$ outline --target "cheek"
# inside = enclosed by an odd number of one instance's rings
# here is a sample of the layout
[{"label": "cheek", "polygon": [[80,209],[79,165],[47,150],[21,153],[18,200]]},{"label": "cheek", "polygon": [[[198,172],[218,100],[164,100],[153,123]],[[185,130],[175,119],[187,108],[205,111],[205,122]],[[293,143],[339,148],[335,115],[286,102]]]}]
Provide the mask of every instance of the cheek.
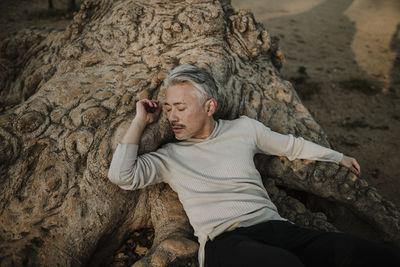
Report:
[{"label": "cheek", "polygon": [[203,114],[200,110],[196,110],[196,111],[185,114],[184,121],[189,124],[194,128],[198,127],[197,126],[202,124],[202,121],[204,117],[204,112]]},{"label": "cheek", "polygon": [[201,110],[194,108],[192,109],[188,109],[188,110],[185,114],[186,117],[191,119],[195,119],[197,118],[198,120],[200,116],[201,118],[202,112],[201,114]]},{"label": "cheek", "polygon": [[184,114],[181,114],[180,119],[182,122],[182,123],[186,125],[186,127],[192,128],[191,127],[193,123],[194,121],[195,123],[195,117],[190,113],[183,113]]}]

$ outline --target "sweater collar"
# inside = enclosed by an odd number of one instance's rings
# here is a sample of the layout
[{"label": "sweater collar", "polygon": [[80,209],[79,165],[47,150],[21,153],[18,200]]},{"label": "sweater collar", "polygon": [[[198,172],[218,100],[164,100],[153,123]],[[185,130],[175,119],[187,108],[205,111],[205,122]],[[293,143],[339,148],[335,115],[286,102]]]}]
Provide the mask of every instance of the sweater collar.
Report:
[{"label": "sweater collar", "polygon": [[211,133],[208,137],[204,139],[196,138],[189,138],[185,140],[178,142],[178,143],[183,145],[188,144],[190,144],[202,142],[212,139],[217,136],[221,125],[222,124],[220,119],[217,121],[215,121],[214,127]]}]

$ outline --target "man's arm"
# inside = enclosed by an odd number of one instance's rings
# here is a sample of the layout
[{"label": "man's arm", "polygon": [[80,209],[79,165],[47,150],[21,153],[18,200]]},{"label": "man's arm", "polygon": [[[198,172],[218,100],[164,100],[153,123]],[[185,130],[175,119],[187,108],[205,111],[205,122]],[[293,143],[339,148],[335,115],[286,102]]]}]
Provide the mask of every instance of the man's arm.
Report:
[{"label": "man's arm", "polygon": [[123,137],[115,150],[108,174],[109,180],[126,190],[132,190],[143,187],[161,181],[161,177],[157,174],[164,165],[162,158],[162,153],[150,153],[142,155],[139,158],[137,155],[139,142],[142,134],[145,128],[148,124],[152,123],[158,119],[161,110],[158,101],[144,99],[136,103],[136,115],[127,131]]},{"label": "man's arm", "polygon": [[144,130],[147,125],[152,123],[157,120],[159,116],[161,111],[158,100],[152,100],[144,99],[137,102],[136,107],[136,116],[132,121],[130,126],[123,138],[122,137],[121,143],[132,144],[139,144],[140,138]]},{"label": "man's arm", "polygon": [[336,163],[347,168],[355,174],[360,176],[360,167],[356,160],[339,152],[304,139],[303,137],[296,137],[291,134],[286,135],[275,132],[261,123],[255,120],[251,120],[256,130],[256,145],[261,152],[274,155],[285,156],[290,160],[298,159],[309,159],[314,160],[335,162]]}]

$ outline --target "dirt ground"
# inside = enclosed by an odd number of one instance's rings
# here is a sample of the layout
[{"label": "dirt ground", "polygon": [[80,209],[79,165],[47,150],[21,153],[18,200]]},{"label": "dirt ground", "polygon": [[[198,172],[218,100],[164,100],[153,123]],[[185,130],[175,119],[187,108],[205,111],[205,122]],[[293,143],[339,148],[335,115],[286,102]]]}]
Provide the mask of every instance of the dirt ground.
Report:
[{"label": "dirt ground", "polygon": [[[377,188],[380,194],[400,207],[400,157],[398,153],[400,144],[400,0],[305,0],[301,1],[289,0],[276,1],[272,0],[232,0],[232,5],[239,9],[247,9],[253,12],[257,20],[262,23],[269,33],[280,38],[280,47],[287,60],[281,71],[282,76],[293,83],[301,99],[316,121],[321,125],[334,149],[357,159],[361,167],[361,176],[371,185]],[[333,220],[340,230],[357,234],[374,239],[378,239],[375,233],[362,225],[349,223],[351,220],[343,215]]]},{"label": "dirt ground", "polygon": [[280,37],[280,46],[287,60],[280,72],[285,79],[292,81],[301,99],[316,121],[321,125],[334,149],[357,159],[361,167],[361,175],[385,197],[400,207],[400,157],[398,153],[400,147],[400,1],[396,0],[283,0],[279,1],[269,0],[233,0],[232,5],[236,8],[250,10],[271,34]]},{"label": "dirt ground", "polygon": [[[291,0],[232,0],[232,5],[239,9],[249,9],[271,34],[280,37],[280,46],[286,60],[281,72],[285,79],[292,81],[300,97],[315,119],[325,131],[333,148],[357,159],[361,166],[361,175],[371,185],[377,188],[381,195],[393,202],[400,208],[400,158],[398,154],[400,147],[400,0],[305,0],[301,1]],[[70,21],[64,18],[39,18],[31,13],[47,8],[47,0],[31,0],[7,1],[3,0],[0,4],[0,40],[16,31],[29,26],[51,26],[64,29]],[[55,7],[66,8],[66,0],[53,0]]]}]

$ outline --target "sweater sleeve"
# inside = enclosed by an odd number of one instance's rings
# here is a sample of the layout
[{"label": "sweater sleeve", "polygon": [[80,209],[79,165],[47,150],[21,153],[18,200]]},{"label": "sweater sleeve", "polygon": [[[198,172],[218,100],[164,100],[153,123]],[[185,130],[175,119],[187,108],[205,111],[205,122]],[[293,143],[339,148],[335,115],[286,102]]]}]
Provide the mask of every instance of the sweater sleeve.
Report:
[{"label": "sweater sleeve", "polygon": [[139,189],[152,184],[158,183],[163,181],[163,172],[165,169],[165,162],[163,159],[163,149],[137,156],[138,149],[138,145],[134,144],[125,144],[119,143],[113,155],[112,161],[108,173],[109,180],[123,189],[128,190],[132,190]]},{"label": "sweater sleeve", "polygon": [[262,153],[281,156],[286,156],[289,160],[300,159],[308,159],[313,160],[335,162],[337,165],[342,159],[344,154],[339,152],[304,139],[303,137],[296,137],[291,134],[286,135],[273,131],[268,127],[256,120],[250,119],[256,132],[255,137],[255,142],[258,149]]}]

